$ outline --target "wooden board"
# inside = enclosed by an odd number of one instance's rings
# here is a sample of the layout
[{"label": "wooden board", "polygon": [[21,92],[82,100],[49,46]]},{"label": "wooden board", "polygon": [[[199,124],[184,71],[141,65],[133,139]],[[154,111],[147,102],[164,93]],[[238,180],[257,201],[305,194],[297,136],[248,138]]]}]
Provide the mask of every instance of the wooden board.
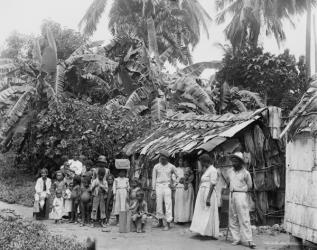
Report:
[{"label": "wooden board", "polygon": [[286,182],[285,205],[285,213],[284,222],[286,231],[297,237],[316,243],[317,243],[317,171],[316,167],[317,151],[316,139],[312,137],[307,133],[297,136],[293,141],[288,143],[286,147]]}]

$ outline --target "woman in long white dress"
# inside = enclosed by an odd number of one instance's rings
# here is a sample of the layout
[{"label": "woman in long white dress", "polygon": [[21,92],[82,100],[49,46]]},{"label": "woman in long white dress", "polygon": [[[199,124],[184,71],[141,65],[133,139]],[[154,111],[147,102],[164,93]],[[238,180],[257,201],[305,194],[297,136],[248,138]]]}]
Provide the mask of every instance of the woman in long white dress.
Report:
[{"label": "woman in long white dress", "polygon": [[179,161],[179,167],[177,167],[177,173],[178,177],[176,180],[175,202],[174,215],[174,223],[182,223],[191,222],[193,214],[194,196],[194,192],[192,184],[194,177],[192,172],[188,164],[188,161],[184,161],[182,156]]},{"label": "woman in long white dress", "polygon": [[203,173],[201,180],[200,185],[196,200],[195,209],[190,230],[203,236],[210,236],[214,238],[219,238],[219,224],[218,205],[217,196],[216,192],[215,187],[217,183],[218,177],[217,169],[212,165],[210,157],[206,153],[199,158],[200,163],[201,162]]}]

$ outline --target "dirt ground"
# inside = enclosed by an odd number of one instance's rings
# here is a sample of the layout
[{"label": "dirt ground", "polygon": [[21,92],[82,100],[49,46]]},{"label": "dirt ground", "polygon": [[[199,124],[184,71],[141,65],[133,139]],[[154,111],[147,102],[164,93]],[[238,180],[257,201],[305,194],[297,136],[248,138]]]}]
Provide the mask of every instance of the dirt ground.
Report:
[{"label": "dirt ground", "polygon": [[[127,250],[131,249],[146,250],[187,250],[197,249],[201,250],[208,249],[222,250],[237,249],[249,249],[242,246],[233,247],[223,236],[218,240],[214,240],[198,237],[193,234],[188,230],[188,226],[174,226],[170,231],[165,232],[160,229],[152,229],[151,231],[144,234],[130,233],[123,234],[118,232],[118,227],[114,226],[109,226],[110,232],[102,232],[100,228],[79,227],[79,225],[69,224],[55,224],[51,221],[38,222],[43,223],[48,227],[49,231],[55,234],[71,237],[79,241],[84,242],[90,237],[97,240],[97,250],[104,250],[108,249],[115,250]],[[266,235],[261,234],[254,237],[255,242],[257,245],[257,249],[270,250],[291,250],[300,249],[295,245],[290,243],[288,234]],[[19,205],[11,204],[0,202],[0,209],[13,209],[25,219],[32,219],[32,208]]]}]

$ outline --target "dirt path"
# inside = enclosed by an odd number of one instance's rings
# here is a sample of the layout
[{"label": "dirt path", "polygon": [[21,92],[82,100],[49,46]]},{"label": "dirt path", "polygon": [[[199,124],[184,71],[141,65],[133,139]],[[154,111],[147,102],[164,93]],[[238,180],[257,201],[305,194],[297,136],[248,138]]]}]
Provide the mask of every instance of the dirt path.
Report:
[{"label": "dirt path", "polygon": [[[114,226],[110,227],[111,232],[101,232],[100,228],[79,227],[79,225],[69,224],[60,224],[56,225],[51,221],[45,221],[43,222],[52,233],[70,237],[83,242],[89,237],[97,239],[97,250],[104,250],[108,249],[115,250],[127,250],[131,249],[146,250],[188,250],[197,249],[202,250],[206,249],[229,250],[234,249],[239,250],[248,248],[241,246],[234,247],[223,238],[217,241],[202,239],[195,236],[185,227],[176,226],[168,232],[164,232],[159,229],[152,229],[152,231],[144,234],[129,233],[125,234],[120,234],[117,227]],[[279,234],[275,236],[265,235],[259,235],[255,236],[255,241],[257,245],[257,249],[270,250],[297,249],[297,246],[290,246],[288,234]],[[25,219],[32,220],[32,208],[14,204],[8,204],[0,201],[0,209],[13,209]]]}]

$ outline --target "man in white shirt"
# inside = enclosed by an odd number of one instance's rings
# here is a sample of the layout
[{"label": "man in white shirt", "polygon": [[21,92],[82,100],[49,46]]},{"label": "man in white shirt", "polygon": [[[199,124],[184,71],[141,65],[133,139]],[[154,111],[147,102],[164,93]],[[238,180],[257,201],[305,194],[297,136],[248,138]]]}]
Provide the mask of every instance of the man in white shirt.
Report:
[{"label": "man in white shirt", "polygon": [[233,165],[233,170],[229,173],[230,188],[229,211],[229,228],[233,238],[233,245],[239,245],[241,242],[241,238],[246,241],[247,241],[250,248],[253,249],[257,246],[253,243],[252,236],[252,232],[250,220],[248,198],[248,193],[252,187],[252,181],[250,173],[243,167],[244,163],[244,157],[241,152],[237,152],[231,156],[231,160]]},{"label": "man in white shirt", "polygon": [[[173,173],[177,177],[176,167],[169,162],[169,153],[163,149],[160,153],[159,163],[154,166],[152,174],[152,190],[156,195],[156,213],[159,220],[159,226],[163,226],[163,220],[164,216],[166,220],[166,225],[163,230],[170,230],[170,224],[173,219],[172,214],[172,198],[171,183]],[[165,205],[165,217],[163,212],[163,201]]]}]

